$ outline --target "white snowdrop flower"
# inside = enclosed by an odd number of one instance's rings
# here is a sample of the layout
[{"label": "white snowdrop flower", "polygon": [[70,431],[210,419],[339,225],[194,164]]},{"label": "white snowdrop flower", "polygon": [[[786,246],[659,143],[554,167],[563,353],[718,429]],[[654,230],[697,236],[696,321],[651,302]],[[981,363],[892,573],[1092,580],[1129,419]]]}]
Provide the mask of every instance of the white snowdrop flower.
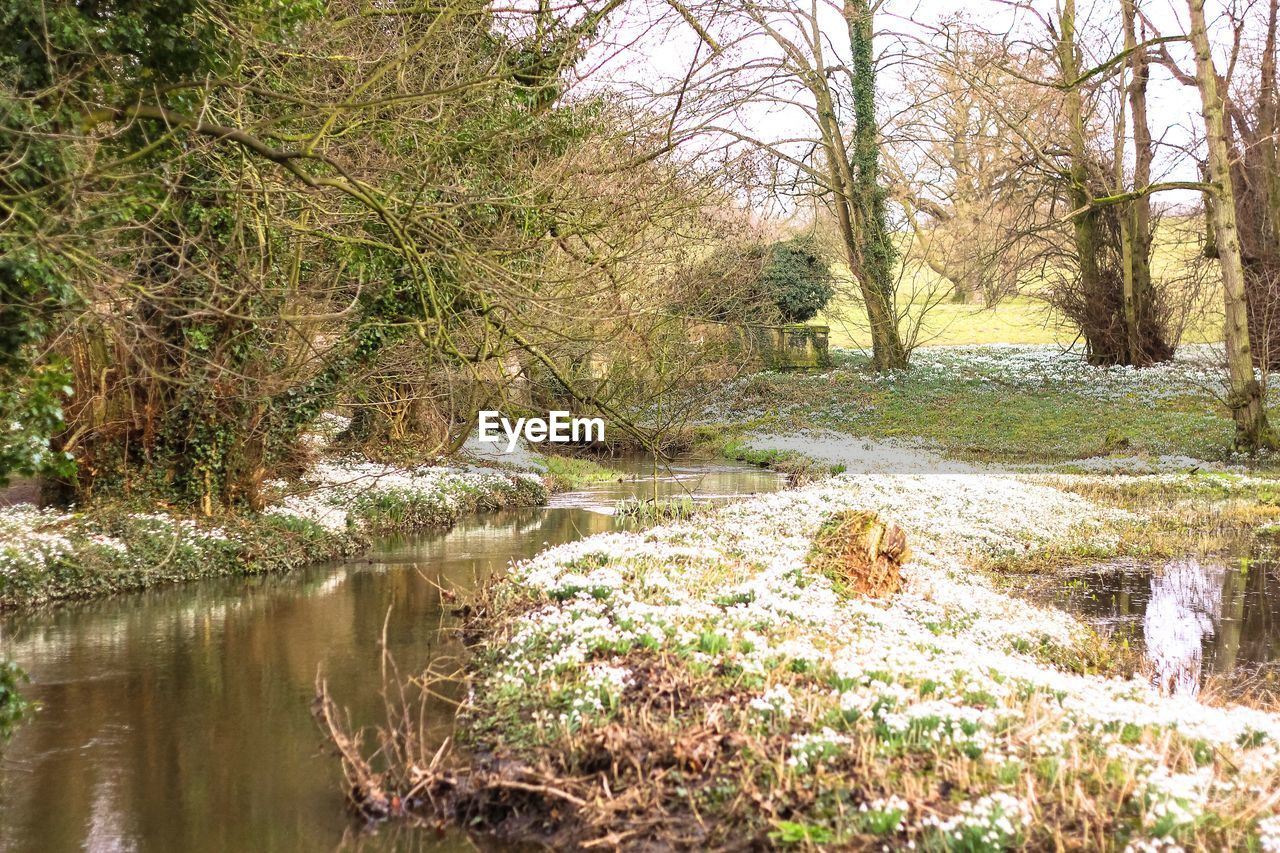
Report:
[{"label": "white snowdrop flower", "polygon": [[775,685],[767,690],[761,695],[751,700],[749,707],[759,712],[770,714],[776,714],[788,720],[795,712],[794,699],[790,690],[781,685]]},{"label": "white snowdrop flower", "polygon": [[1204,812],[1208,789],[1212,780],[1211,771],[1208,767],[1196,773],[1170,773],[1164,766],[1155,768],[1147,777],[1143,796],[1145,804],[1144,824],[1155,838],[1168,837],[1181,827],[1195,822]]},{"label": "white snowdrop flower", "polygon": [[824,727],[820,732],[795,736],[790,741],[790,754],[787,760],[788,765],[797,770],[807,770],[819,763],[836,755],[840,748],[852,742],[848,737],[837,733],[828,727]]},{"label": "white snowdrop flower", "polygon": [[1275,815],[1259,820],[1257,825],[1259,848],[1267,853],[1280,853],[1280,816]]}]

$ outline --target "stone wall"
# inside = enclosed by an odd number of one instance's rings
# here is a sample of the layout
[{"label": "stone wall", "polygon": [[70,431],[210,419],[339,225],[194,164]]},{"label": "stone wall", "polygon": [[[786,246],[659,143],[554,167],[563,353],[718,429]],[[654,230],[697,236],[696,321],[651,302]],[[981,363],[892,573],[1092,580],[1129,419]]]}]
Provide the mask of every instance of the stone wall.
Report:
[{"label": "stone wall", "polygon": [[829,327],[803,324],[778,326],[749,326],[757,352],[766,368],[776,370],[826,369],[832,365],[828,349]]}]

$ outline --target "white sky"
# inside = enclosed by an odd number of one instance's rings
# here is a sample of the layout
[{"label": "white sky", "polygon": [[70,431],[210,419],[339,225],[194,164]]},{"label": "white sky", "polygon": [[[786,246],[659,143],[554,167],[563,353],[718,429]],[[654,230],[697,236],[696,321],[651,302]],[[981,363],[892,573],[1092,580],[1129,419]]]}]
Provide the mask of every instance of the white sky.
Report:
[{"label": "white sky", "polygon": [[[661,0],[634,0],[610,21],[608,40],[593,49],[579,67],[589,89],[607,88],[643,103],[680,81],[696,60],[705,61],[710,52],[687,23]],[[992,32],[1012,32],[1046,45],[1043,27],[1031,15],[1000,0],[984,0],[962,4],[920,0],[886,0],[876,20],[879,62],[880,116],[882,123],[903,93],[900,82],[904,74],[929,74],[927,42],[933,25],[962,11],[968,21]],[[1158,146],[1155,179],[1196,180],[1195,162],[1177,150],[1199,135],[1199,101],[1197,92],[1180,84],[1162,66],[1154,65],[1149,93],[1149,122]],[[799,106],[755,104],[723,114],[716,123],[771,142],[813,136],[812,123]],[[1085,59],[1086,68],[1121,48],[1119,0],[1078,0],[1078,36],[1092,55]],[[779,56],[776,48],[766,36],[738,40],[744,29],[731,14],[697,11],[698,18],[713,36],[727,46],[718,63],[723,67]],[[1186,16],[1185,0],[1139,0],[1139,6],[1164,36],[1183,33]],[[833,54],[827,64],[843,63],[848,50],[847,34],[837,11],[819,1],[824,35]],[[1216,46],[1224,50],[1220,0],[1209,0],[1209,17]],[[1169,50],[1188,72],[1194,71],[1188,47],[1174,43]],[[1160,200],[1166,203],[1195,203],[1196,193],[1166,193]],[[1033,7],[1052,16],[1056,0],[1033,0]],[[704,149],[727,141],[720,135],[694,143]],[[720,5],[727,10],[740,0],[721,0]],[[806,9],[810,0],[779,0],[783,3],[803,2]],[[662,100],[668,107],[675,101],[670,97]],[[1221,71],[1226,59],[1219,57]]]}]

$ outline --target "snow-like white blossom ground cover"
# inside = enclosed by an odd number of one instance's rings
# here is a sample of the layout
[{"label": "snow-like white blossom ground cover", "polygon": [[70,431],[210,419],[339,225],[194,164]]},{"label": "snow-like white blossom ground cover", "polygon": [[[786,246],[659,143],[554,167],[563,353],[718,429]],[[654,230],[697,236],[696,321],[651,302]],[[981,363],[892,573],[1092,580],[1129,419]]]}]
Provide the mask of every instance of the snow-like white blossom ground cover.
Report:
[{"label": "snow-like white blossom ground cover", "polygon": [[534,471],[489,468],[473,465],[428,465],[409,467],[381,464],[357,458],[324,460],[313,466],[297,484],[275,483],[283,497],[266,511],[309,521],[336,532],[370,533],[424,527],[452,525],[461,515],[478,510],[544,503],[549,495],[542,475]]},{"label": "snow-like white blossom ground cover", "polygon": [[1225,375],[1225,354],[1220,344],[1201,344],[1180,346],[1173,360],[1147,368],[1120,366],[1101,367],[1089,365],[1082,345],[1066,349],[1056,345],[1020,345],[994,344],[981,346],[925,347],[914,351],[910,370],[884,372],[876,376],[876,381],[890,385],[907,380],[947,379],[953,381],[974,381],[1017,390],[1081,393],[1099,401],[1119,400],[1136,397],[1150,401],[1222,391]]},{"label": "snow-like white blossom ground cover", "polygon": [[[1280,849],[1280,715],[1162,695],[1145,681],[1106,677],[1094,636],[1071,616],[1004,595],[970,566],[987,555],[1028,553],[1064,540],[1106,535],[1117,511],[1007,469],[963,464],[925,453],[834,434],[753,437],[755,447],[795,451],[845,468],[832,479],[787,492],[766,495],[648,532],[604,534],[554,548],[513,566],[508,581],[494,590],[461,735],[488,758],[478,778],[492,781],[503,767],[538,767],[538,782],[500,782],[548,792],[547,824],[578,824],[576,842],[622,843],[656,838],[689,844],[814,841],[944,850],[997,850],[1025,845],[1147,850],[1210,846]],[[830,512],[870,508],[905,528],[912,550],[902,591],[886,601],[844,597],[836,583],[806,565],[813,538]]]},{"label": "snow-like white blossom ground cover", "polygon": [[321,459],[297,482],[267,484],[277,497],[263,512],[208,520],[105,504],[82,510],[38,509],[28,503],[0,508],[0,606],[28,605],[62,598],[87,596],[221,574],[246,574],[280,570],[351,553],[363,547],[372,533],[452,525],[460,516],[477,510],[544,503],[548,495],[541,473],[466,465],[396,467],[353,458]]}]

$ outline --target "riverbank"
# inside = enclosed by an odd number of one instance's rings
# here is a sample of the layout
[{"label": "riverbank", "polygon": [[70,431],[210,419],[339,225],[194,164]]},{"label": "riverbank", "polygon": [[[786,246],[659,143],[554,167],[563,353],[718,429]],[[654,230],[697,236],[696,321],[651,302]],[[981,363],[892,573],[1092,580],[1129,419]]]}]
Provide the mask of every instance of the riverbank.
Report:
[{"label": "riverbank", "polygon": [[[1007,469],[949,461],[928,453],[845,436],[793,435],[752,440],[757,452],[792,452],[845,468],[833,478],[641,533],[601,535],[552,549],[518,565],[481,606],[469,704],[458,722],[464,759],[449,767],[427,752],[401,773],[373,776],[348,754],[349,772],[377,784],[364,791],[366,807],[414,788],[407,807],[430,819],[448,818],[503,839],[600,846],[828,843],[966,851],[1085,842],[1100,848],[1162,849],[1166,845],[1276,848],[1280,716],[1246,708],[1210,708],[1187,697],[1161,696],[1072,616],[1004,594],[975,565],[1065,546],[1110,549],[1130,513]],[[838,514],[870,510],[904,528],[912,557],[903,565],[901,590],[881,600],[851,595],[848,584],[813,567],[814,541]]]},{"label": "riverbank", "polygon": [[393,466],[352,458],[324,458],[297,481],[269,483],[274,498],[263,512],[206,518],[106,501],[81,509],[39,509],[27,503],[0,508],[0,608],[27,607],[64,599],[83,598],[208,577],[275,572],[362,552],[374,535],[450,526],[470,512],[544,504],[553,487],[563,488],[590,477],[614,476],[617,472],[589,463],[547,463],[521,455],[522,468],[470,464]]}]

